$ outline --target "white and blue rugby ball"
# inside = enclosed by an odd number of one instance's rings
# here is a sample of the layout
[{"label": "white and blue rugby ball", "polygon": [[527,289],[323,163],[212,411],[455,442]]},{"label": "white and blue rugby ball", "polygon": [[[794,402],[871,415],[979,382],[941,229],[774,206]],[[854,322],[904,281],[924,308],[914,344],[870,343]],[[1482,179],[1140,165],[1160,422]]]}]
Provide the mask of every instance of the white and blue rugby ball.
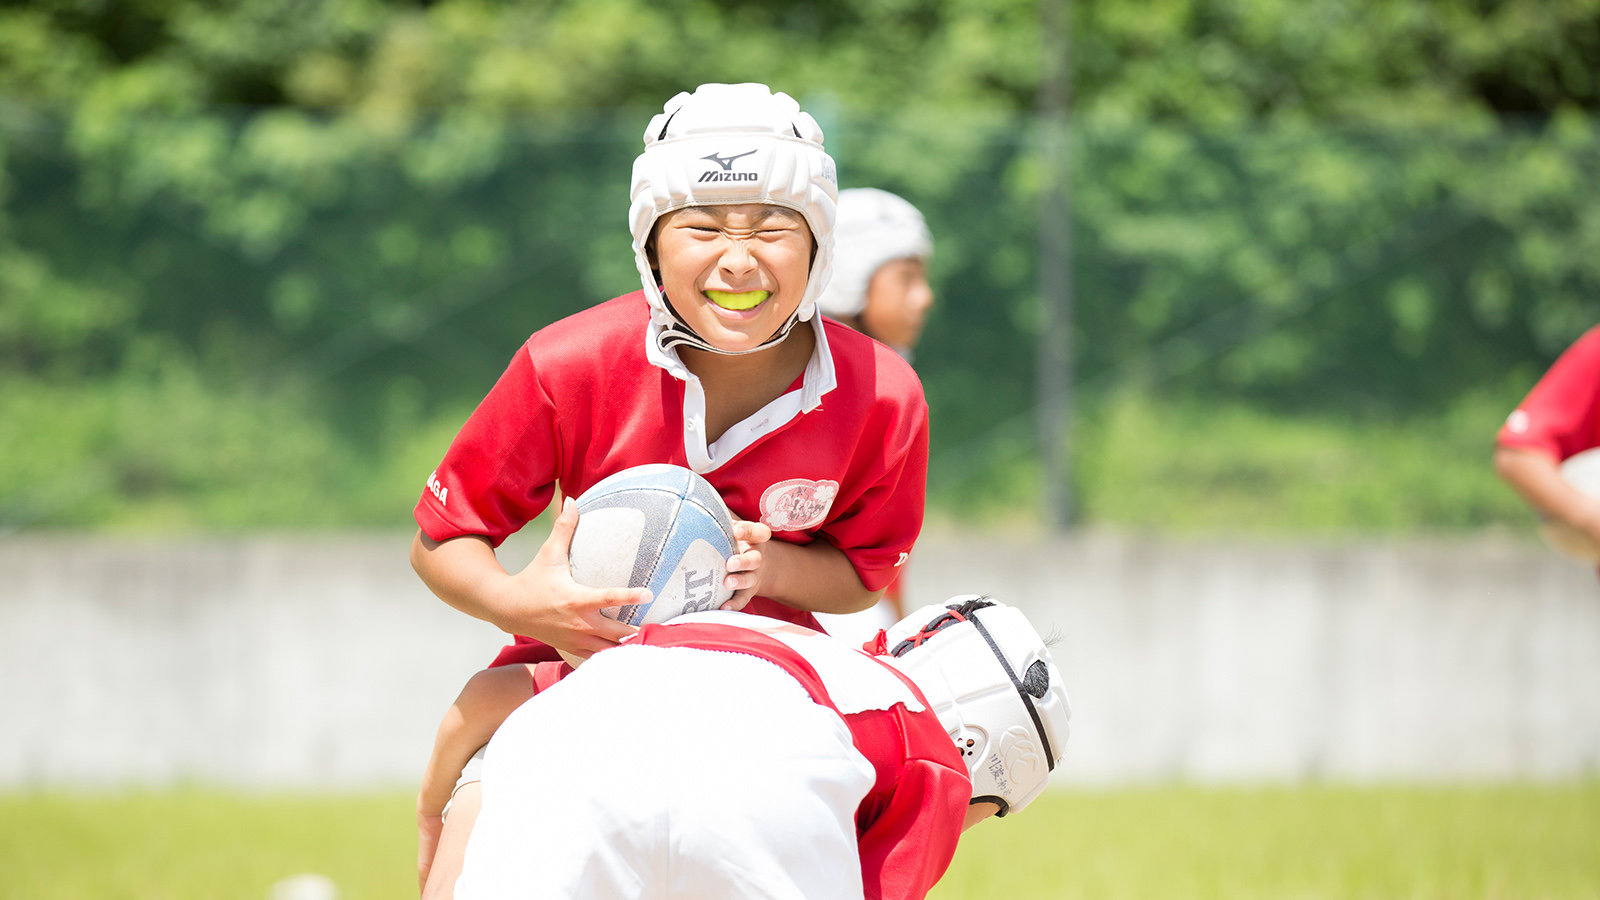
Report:
[{"label": "white and blue rugby ball", "polygon": [[635,626],[661,622],[686,613],[717,609],[734,593],[725,587],[726,563],[736,550],[732,515],[714,488],[698,474],[677,465],[651,464],[626,469],[602,479],[577,498],[579,519],[569,552],[570,570],[575,581],[590,587],[646,587],[652,592],[652,603],[602,609],[607,616]]}]

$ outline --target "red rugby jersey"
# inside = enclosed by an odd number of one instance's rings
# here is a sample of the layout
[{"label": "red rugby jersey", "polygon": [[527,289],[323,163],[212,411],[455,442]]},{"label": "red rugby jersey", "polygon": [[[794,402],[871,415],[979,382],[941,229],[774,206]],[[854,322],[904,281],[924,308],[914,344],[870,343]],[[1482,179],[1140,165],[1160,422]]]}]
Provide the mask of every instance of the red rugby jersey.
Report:
[{"label": "red rugby jersey", "polygon": [[[649,310],[640,290],[576,314],[533,333],[459,432],[413,511],[422,531],[435,540],[481,534],[497,545],[545,509],[557,491],[575,497],[609,474],[645,463],[674,463],[696,470],[716,488],[737,518],[768,523],[778,540],[804,544],[821,537],[843,551],[869,591],[887,586],[907,557],[923,522],[928,432],[927,409],[920,383],[909,365],[891,350],[835,322],[810,323],[817,333],[817,350],[805,372],[788,391],[708,447],[703,434],[703,393],[675,357],[663,358],[648,339]],[[812,615],[758,596],[746,610],[817,627]],[[520,637],[521,649],[498,662],[556,659],[546,646]]]},{"label": "red rugby jersey", "polygon": [[1497,435],[1497,443],[1501,446],[1543,451],[1559,462],[1583,451],[1600,445],[1600,325],[1584,334],[1561,355],[1508,418]]}]

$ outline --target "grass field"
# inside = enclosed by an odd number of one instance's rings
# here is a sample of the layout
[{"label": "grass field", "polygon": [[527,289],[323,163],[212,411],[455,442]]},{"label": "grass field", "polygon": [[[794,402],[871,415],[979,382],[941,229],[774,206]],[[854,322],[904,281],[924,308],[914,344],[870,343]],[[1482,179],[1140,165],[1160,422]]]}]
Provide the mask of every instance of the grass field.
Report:
[{"label": "grass field", "polygon": [[[932,895],[936,900],[1006,900],[1224,898],[1287,900],[1397,898],[1544,900],[1600,897],[1600,781],[1576,785],[1430,788],[1158,789],[1049,792],[1016,819],[986,823],[969,834],[950,872]],[[262,900],[276,880],[300,872],[320,872],[339,883],[341,900],[414,897],[411,795],[402,792],[322,798],[181,790],[155,793],[0,795],[0,897],[33,900],[230,900]]]}]

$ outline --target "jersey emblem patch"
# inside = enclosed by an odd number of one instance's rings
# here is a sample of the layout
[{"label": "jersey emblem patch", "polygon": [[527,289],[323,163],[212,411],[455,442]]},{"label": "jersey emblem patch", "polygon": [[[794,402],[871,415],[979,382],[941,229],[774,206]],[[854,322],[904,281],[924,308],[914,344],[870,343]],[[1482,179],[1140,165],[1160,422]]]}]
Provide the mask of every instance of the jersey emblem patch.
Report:
[{"label": "jersey emblem patch", "polygon": [[761,520],[775,532],[803,530],[821,525],[838,492],[838,482],[826,480],[789,479],[771,485],[763,493],[760,499]]}]

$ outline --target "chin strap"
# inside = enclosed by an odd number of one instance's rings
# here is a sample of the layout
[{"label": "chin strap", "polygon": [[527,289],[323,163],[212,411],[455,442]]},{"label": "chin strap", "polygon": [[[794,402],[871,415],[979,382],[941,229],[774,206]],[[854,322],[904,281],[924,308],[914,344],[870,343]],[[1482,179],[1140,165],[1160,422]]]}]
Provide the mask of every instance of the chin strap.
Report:
[{"label": "chin strap", "polygon": [[1020,680],[993,637],[976,615],[968,619],[982,636],[1000,663],[1032,720],[1037,735],[1043,747],[1048,771],[1054,771],[1055,756],[1032,698],[1043,698],[1047,690],[1046,684],[1048,677],[1047,668],[1042,661],[1036,662]]},{"label": "chin strap", "polygon": [[663,291],[662,296],[663,303],[672,318],[672,322],[659,329],[657,340],[661,350],[669,352],[682,345],[720,355],[733,356],[753,354],[777,345],[785,339],[799,320],[797,311],[774,334],[755,348],[739,351],[731,351],[716,347],[697,334],[667,301]]},{"label": "chin strap", "polygon": [[[947,627],[956,623],[970,621],[977,627],[976,618],[968,619],[973,612],[995,605],[992,601],[981,598],[965,602],[957,606],[947,607],[945,611],[924,625],[920,630],[898,644],[893,649],[888,651],[889,656],[899,657],[918,646],[934,634]],[[998,648],[985,630],[978,626],[979,630],[1004,665],[1004,659]],[[1007,664],[1006,669],[1009,675],[1010,669]]]}]

